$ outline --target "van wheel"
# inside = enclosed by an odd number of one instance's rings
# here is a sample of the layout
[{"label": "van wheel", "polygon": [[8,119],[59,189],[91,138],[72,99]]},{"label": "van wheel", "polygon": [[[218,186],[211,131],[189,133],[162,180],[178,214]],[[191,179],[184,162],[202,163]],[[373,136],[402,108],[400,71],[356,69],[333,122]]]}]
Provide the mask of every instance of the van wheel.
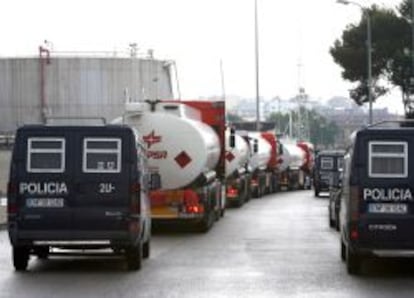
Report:
[{"label": "van wheel", "polygon": [[341,240],[341,260],[344,261],[346,260],[346,247],[342,239]]},{"label": "van wheel", "polygon": [[148,239],[143,245],[143,254],[142,252],[143,258],[149,258],[150,256],[150,239]]},{"label": "van wheel", "polygon": [[126,251],[126,258],[128,270],[137,270],[141,269],[142,265],[142,247],[140,243],[138,246],[132,246],[127,248]]},{"label": "van wheel", "polygon": [[35,253],[39,259],[43,259],[44,260],[48,258],[49,254],[49,247],[47,246],[43,247],[39,247],[35,249]]},{"label": "van wheel", "polygon": [[26,247],[13,246],[13,252],[12,250],[13,258],[13,264],[15,268],[16,271],[24,271],[27,269],[29,257],[29,249]]},{"label": "van wheel", "polygon": [[355,253],[350,250],[349,245],[346,249],[346,260],[347,270],[350,275],[358,275],[360,272],[362,259],[360,258],[362,257]]}]

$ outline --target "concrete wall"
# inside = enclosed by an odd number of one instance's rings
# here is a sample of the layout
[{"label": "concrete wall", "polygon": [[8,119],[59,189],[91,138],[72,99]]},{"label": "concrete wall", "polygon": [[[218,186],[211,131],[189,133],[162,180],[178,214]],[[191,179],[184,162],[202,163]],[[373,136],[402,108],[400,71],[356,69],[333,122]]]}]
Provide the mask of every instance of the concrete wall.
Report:
[{"label": "concrete wall", "polygon": [[[125,99],[124,92],[126,88],[131,98],[135,100],[172,98],[172,91],[169,68],[164,67],[164,61],[149,59],[127,58],[97,58],[93,57],[59,58],[52,57],[49,64],[45,65],[44,77],[45,97],[48,114],[54,116],[64,116],[68,117],[81,116],[94,116],[105,117],[108,121],[122,114]],[[13,131],[22,124],[41,122],[41,89],[40,60],[36,58],[12,58],[10,59],[0,59],[0,132]]]},{"label": "concrete wall", "polygon": [[10,163],[11,155],[11,150],[0,150],[0,198],[6,196],[8,179]]}]

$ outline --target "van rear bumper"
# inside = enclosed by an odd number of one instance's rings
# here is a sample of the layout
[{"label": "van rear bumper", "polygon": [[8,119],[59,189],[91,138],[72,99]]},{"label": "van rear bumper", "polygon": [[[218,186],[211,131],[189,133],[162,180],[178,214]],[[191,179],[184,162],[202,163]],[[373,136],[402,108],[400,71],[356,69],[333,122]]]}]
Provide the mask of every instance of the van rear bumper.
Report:
[{"label": "van rear bumper", "polygon": [[36,231],[19,231],[17,232],[9,231],[10,239],[13,245],[33,246],[40,245],[38,246],[44,245],[57,246],[61,245],[70,246],[76,246],[83,245],[81,246],[108,247],[113,243],[116,243],[120,245],[126,245],[137,242],[135,240],[139,237],[139,233],[132,233],[128,231],[100,231],[86,230],[78,231],[74,230],[66,231],[58,230],[60,231],[38,230]]}]

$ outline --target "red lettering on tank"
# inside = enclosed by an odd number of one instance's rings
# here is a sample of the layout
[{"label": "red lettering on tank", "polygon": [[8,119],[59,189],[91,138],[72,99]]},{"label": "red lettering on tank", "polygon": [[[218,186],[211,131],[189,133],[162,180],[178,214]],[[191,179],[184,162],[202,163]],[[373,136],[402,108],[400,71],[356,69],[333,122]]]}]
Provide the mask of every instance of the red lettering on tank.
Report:
[{"label": "red lettering on tank", "polygon": [[147,157],[150,159],[167,159],[168,153],[167,151],[147,151]]}]

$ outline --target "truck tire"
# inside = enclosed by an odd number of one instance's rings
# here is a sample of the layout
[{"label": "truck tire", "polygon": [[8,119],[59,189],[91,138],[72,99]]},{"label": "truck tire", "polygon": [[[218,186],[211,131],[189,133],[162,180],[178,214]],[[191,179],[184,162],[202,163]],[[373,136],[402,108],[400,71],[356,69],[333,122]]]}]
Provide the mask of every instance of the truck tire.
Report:
[{"label": "truck tire", "polygon": [[351,251],[351,250],[348,245],[348,247],[346,247],[346,260],[347,272],[351,275],[356,275],[360,274],[362,258],[356,253]]},{"label": "truck tire", "polygon": [[342,261],[346,261],[346,247],[342,239],[340,240],[341,244],[340,242],[341,248],[340,246],[341,250],[341,259]]},{"label": "truck tire", "polygon": [[141,242],[136,246],[132,246],[127,248],[125,254],[128,270],[137,270],[141,269],[142,265],[142,261],[143,253]]},{"label": "truck tire", "polygon": [[15,246],[13,246],[12,256],[13,260],[13,264],[16,271],[24,271],[27,269],[29,258],[29,248],[25,247]]},{"label": "truck tire", "polygon": [[208,232],[214,223],[215,219],[215,215],[214,210],[213,210],[209,207],[207,207],[206,213],[205,215],[201,221],[197,226],[197,230],[200,232],[204,233]]},{"label": "truck tire", "polygon": [[315,197],[319,197],[319,193],[320,193],[319,189],[315,187],[314,191],[314,195]]},{"label": "truck tire", "polygon": [[143,248],[142,255],[144,259],[151,257],[150,256],[150,247],[151,247],[150,243],[150,239],[149,239],[143,244]]}]

